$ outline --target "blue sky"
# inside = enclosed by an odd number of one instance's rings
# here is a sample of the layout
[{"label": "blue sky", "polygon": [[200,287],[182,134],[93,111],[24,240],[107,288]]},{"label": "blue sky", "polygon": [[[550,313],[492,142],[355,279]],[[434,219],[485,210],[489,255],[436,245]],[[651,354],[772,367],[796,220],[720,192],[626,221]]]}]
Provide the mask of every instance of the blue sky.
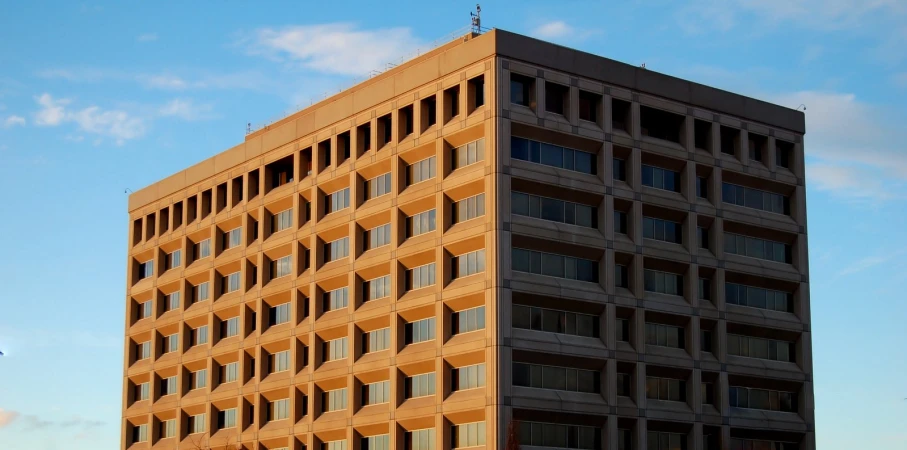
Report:
[{"label": "blue sky", "polygon": [[[262,124],[311,101],[469,24],[472,2],[267,2],[267,6],[245,2],[4,2],[0,23],[0,229],[0,352],[0,445],[5,449],[118,449],[127,217],[125,188],[135,190],[242,141],[247,123]],[[531,35],[648,68],[793,107],[806,104],[809,237],[818,447],[824,449],[907,448],[907,353],[907,303],[902,294],[907,286],[907,186],[907,49],[907,4],[901,0],[657,0],[612,2],[552,1],[483,2],[483,25]]]}]

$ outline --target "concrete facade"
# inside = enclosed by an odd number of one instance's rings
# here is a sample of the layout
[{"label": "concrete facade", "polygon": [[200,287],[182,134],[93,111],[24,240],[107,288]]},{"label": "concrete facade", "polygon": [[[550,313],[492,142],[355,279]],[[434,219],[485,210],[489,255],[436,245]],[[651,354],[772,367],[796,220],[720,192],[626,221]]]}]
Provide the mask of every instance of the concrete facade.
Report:
[{"label": "concrete facade", "polygon": [[814,429],[802,113],[500,30],[483,34],[465,36],[256,132],[239,145],[131,195],[124,353],[122,448],[367,449],[504,448],[511,422],[525,447],[627,449],[814,449]]}]

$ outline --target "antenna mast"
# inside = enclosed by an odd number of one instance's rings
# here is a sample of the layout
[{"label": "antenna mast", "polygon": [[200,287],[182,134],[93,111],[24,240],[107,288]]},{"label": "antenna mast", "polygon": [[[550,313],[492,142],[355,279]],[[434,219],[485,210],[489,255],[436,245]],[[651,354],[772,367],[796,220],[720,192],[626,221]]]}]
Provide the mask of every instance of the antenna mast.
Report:
[{"label": "antenna mast", "polygon": [[481,11],[481,7],[477,3],[475,12],[470,12],[472,33],[479,34],[481,33],[481,19],[480,15]]}]

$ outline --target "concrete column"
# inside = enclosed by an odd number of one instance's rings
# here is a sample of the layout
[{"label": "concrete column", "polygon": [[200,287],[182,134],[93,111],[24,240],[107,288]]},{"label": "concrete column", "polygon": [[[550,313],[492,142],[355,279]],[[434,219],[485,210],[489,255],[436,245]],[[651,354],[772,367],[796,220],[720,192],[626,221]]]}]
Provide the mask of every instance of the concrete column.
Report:
[{"label": "concrete column", "polygon": [[692,211],[687,214],[683,224],[684,229],[683,234],[683,246],[693,255],[695,255],[699,247],[698,232],[698,214]]},{"label": "concrete column", "polygon": [[643,205],[641,201],[633,201],[632,209],[628,215],[628,235],[633,242],[637,245],[642,245],[644,241],[644,227],[643,225],[644,219],[642,207]]},{"label": "concrete column", "polygon": [[720,260],[724,258],[724,240],[723,219],[719,217],[716,217],[712,227],[712,238],[714,245],[712,251],[716,258]]},{"label": "concrete column", "polygon": [[722,203],[722,169],[718,167],[714,167],[708,184],[709,186],[709,202],[716,207],[721,207]]},{"label": "concrete column", "polygon": [[535,87],[536,105],[535,112],[538,117],[544,117],[546,109],[545,98],[545,78],[535,78]]},{"label": "concrete column", "polygon": [[802,179],[806,178],[805,177],[804,145],[801,141],[801,143],[794,143],[793,153],[791,156],[791,167],[792,171],[797,178]]},{"label": "concrete column", "polygon": [[633,148],[626,168],[627,174],[627,181],[633,190],[638,192],[642,190],[641,177],[641,169],[642,165],[641,160],[641,149],[637,148]]},{"label": "concrete column", "polygon": [[720,123],[718,122],[710,122],[711,124],[710,142],[712,155],[715,159],[719,159],[721,154]]},{"label": "concrete column", "polygon": [[635,430],[636,436],[635,440],[636,444],[635,448],[638,450],[648,449],[647,438],[647,419],[643,418],[639,418],[637,421]]},{"label": "concrete column", "polygon": [[[694,369],[690,377],[691,389],[690,388],[691,396],[691,402],[690,406],[695,414],[702,414],[702,405],[703,393],[701,387],[702,380],[701,375],[701,369]],[[702,448],[698,445],[693,448]],[[701,436],[701,429],[700,434]]]},{"label": "concrete column", "polygon": [[699,283],[698,264],[690,264],[688,267],[684,277],[686,281],[684,284],[684,297],[688,304],[694,307],[696,307],[698,303],[699,291]]},{"label": "concrete column", "polygon": [[633,277],[630,281],[631,283],[630,290],[638,300],[644,298],[644,265],[643,256],[637,253],[632,260],[632,272],[627,278]]},{"label": "concrete column", "polygon": [[750,165],[749,151],[748,131],[743,129],[739,130],[739,151],[738,158],[745,167]]},{"label": "concrete column", "polygon": [[619,435],[617,419],[617,415],[609,415],[606,422],[605,427],[606,433],[605,431],[604,448],[607,450],[617,450],[619,442],[618,441]]},{"label": "concrete column", "polygon": [[468,96],[468,80],[464,80],[459,83],[460,92],[458,98],[460,118],[465,119],[469,112],[468,105],[469,107]]},{"label": "concrete column", "polygon": [[763,160],[766,166],[771,172],[775,172],[777,170],[776,149],[776,138],[769,135],[766,149],[767,155],[763,155]]},{"label": "concrete column", "polygon": [[569,89],[568,110],[566,111],[567,115],[567,119],[572,126],[578,126],[579,122],[579,87],[570,86]]},{"label": "concrete column", "polygon": [[724,269],[716,269],[712,282],[715,289],[713,300],[716,307],[719,311],[725,311],[726,309],[725,271]]},{"label": "concrete column", "polygon": [[634,393],[637,406],[640,410],[646,409],[647,405],[646,386],[646,363],[642,362],[638,362],[636,365],[634,377],[635,377],[635,386],[636,388]]},{"label": "concrete column", "polygon": [[631,135],[634,140],[641,140],[641,133],[640,110],[640,105],[638,101],[631,101]]},{"label": "concrete column", "polygon": [[695,152],[695,120],[694,116],[686,115],[684,119],[683,130],[684,131],[682,144],[688,152]]},{"label": "concrete column", "polygon": [[701,344],[701,335],[700,331],[701,329],[699,316],[692,316],[690,320],[689,331],[691,339],[690,340],[691,345],[688,350],[691,356],[695,360],[700,360]]},{"label": "concrete column", "polygon": [[[731,441],[730,430],[730,425],[723,425],[721,428],[721,433],[720,442],[721,448],[725,449],[729,449]],[[805,450],[807,449],[802,449]]]},{"label": "concrete column", "polygon": [[726,320],[722,319],[717,322],[713,336],[713,353],[718,359],[720,363],[727,363],[727,343]]},{"label": "concrete column", "polygon": [[613,178],[613,143],[609,142],[604,142],[600,153],[601,155],[597,162],[598,173],[599,173],[604,182],[605,186],[610,187],[614,185]]},{"label": "concrete column", "polygon": [[682,172],[683,176],[682,194],[686,201],[693,203],[695,203],[697,198],[696,191],[696,179],[695,164],[692,160],[688,160]]},{"label": "concrete column", "polygon": [[[720,394],[716,400],[716,404],[722,416],[727,416],[730,414],[729,393],[729,389],[728,376],[727,372],[720,372],[718,382],[719,386],[718,391]],[[728,442],[723,436],[722,438],[722,442]]]}]

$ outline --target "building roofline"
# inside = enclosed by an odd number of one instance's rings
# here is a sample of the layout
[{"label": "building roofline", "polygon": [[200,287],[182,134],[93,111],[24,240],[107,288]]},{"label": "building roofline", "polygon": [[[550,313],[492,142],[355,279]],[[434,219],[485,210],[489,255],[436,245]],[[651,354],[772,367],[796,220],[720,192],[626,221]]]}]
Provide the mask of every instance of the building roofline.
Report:
[{"label": "building roofline", "polygon": [[578,50],[503,30],[494,30],[497,55],[514,59],[591,79],[699,107],[803,134],[805,133],[805,115],[801,111],[675,77]]},{"label": "building roofline", "polygon": [[[508,31],[493,29],[481,35],[470,32],[380,74],[368,79],[247,135],[242,143],[138,190],[129,196],[128,211],[132,212],[190,186],[227,171],[266,152],[308,135],[347,117],[353,116],[388,100],[370,95],[356,96],[374,86],[392,86],[394,96],[414,87],[414,81],[403,73],[409,69],[426,63],[437,64],[437,74],[442,77],[457,64],[464,61],[470,63],[492,56],[513,59],[640,92],[792,131],[801,134],[805,132],[805,115],[800,111],[711,87]],[[464,56],[463,46],[469,46],[474,55]],[[349,111],[349,115],[338,117],[339,111]]]}]

